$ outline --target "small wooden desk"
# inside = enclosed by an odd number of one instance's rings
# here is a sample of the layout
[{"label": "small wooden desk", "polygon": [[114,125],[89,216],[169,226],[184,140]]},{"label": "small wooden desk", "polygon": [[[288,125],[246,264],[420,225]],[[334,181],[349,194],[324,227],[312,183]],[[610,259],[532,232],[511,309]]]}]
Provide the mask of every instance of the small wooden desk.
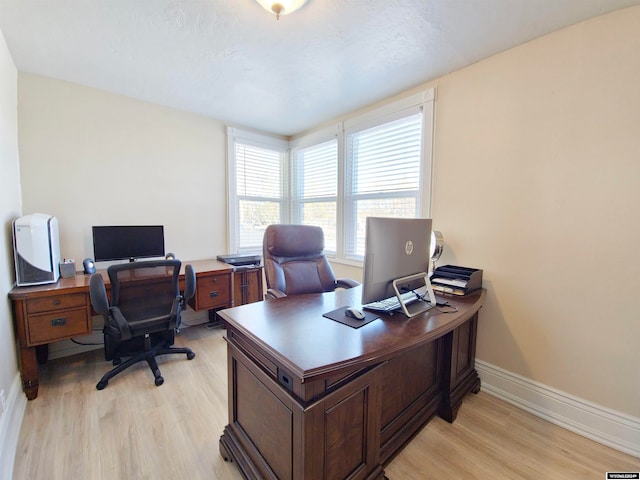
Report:
[{"label": "small wooden desk", "polygon": [[[29,400],[36,399],[38,392],[38,374],[37,363],[46,361],[48,344],[77,336],[88,335],[92,330],[91,320],[92,310],[89,295],[89,283],[90,275],[78,274],[72,278],[62,278],[54,284],[28,287],[15,287],[8,293],[13,306],[16,333],[19,345],[20,367],[23,389]],[[251,295],[244,295],[236,300],[238,305],[246,301],[256,301],[262,298],[262,268],[258,267],[234,273],[234,267],[216,260],[200,260],[188,262],[183,262],[181,279],[183,283],[184,265],[189,264],[193,265],[196,275],[196,293],[188,304],[195,310],[210,310],[234,306],[234,279],[244,279],[236,288],[244,292],[249,288],[244,284],[249,282]],[[106,269],[97,271],[104,276],[106,288],[109,289],[109,281]]]},{"label": "small wooden desk", "polygon": [[459,311],[446,314],[433,310],[410,319],[398,314],[381,318],[356,329],[323,317],[322,314],[346,305],[360,305],[361,287],[331,293],[293,296],[246,305],[218,312],[226,321],[228,349],[228,399],[229,421],[220,439],[220,453],[227,460],[234,460],[246,479],[384,479],[384,467],[436,413],[452,423],[466,393],[480,391],[480,380],[475,369],[475,352],[478,316],[485,294],[485,290],[463,297],[446,297]]}]

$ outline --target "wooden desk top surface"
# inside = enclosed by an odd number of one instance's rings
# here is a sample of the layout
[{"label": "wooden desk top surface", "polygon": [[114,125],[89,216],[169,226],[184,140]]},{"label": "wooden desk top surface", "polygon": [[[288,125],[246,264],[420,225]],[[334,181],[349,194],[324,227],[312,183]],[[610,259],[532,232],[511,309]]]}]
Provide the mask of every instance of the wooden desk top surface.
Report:
[{"label": "wooden desk top surface", "polygon": [[[321,316],[326,313],[347,305],[360,307],[361,287],[351,289],[322,294],[300,295],[249,304],[220,311],[229,328],[236,330],[239,334],[270,355],[300,378],[305,379],[329,374],[340,368],[383,361],[396,355],[400,352],[437,339],[466,322],[482,305],[485,294],[484,289],[464,297],[447,296],[445,300],[459,309],[454,313],[442,313],[434,309],[409,319],[399,313],[390,316],[381,314],[380,318],[358,328],[354,328]],[[442,310],[452,310],[443,306]]]},{"label": "wooden desk top surface", "polygon": [[[16,299],[25,298],[34,294],[39,296],[52,295],[63,293],[67,294],[75,291],[88,292],[89,286],[89,282],[91,275],[86,275],[81,272],[77,272],[76,276],[72,278],[60,278],[56,283],[22,287],[14,287],[9,293],[9,298]],[[206,259],[208,260],[182,261],[181,274],[184,274],[185,265],[190,264],[194,267],[196,275],[213,272],[220,272],[233,271],[233,266],[214,259]],[[107,269],[98,269],[95,273],[100,273],[108,286],[109,282]]]}]

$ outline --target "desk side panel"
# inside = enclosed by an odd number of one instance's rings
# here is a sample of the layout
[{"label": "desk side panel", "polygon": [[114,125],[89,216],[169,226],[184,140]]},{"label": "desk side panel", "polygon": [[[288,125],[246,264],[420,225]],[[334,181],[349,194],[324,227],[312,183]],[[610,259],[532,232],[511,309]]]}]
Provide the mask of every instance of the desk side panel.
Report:
[{"label": "desk side panel", "polygon": [[234,424],[246,434],[262,457],[279,478],[284,480],[293,478],[292,466],[293,462],[292,453],[293,411],[266,387],[243,363],[235,361],[234,366],[236,374],[236,403]]},{"label": "desk side panel", "polygon": [[470,392],[479,393],[481,386],[481,381],[475,369],[475,357],[477,337],[478,313],[477,311],[469,320],[444,337],[442,341],[445,352],[442,374],[443,393],[444,397],[440,407],[440,416],[449,422],[453,422],[461,405],[463,397]]},{"label": "desk side panel", "polygon": [[386,464],[437,412],[441,397],[440,373],[442,360],[441,349],[441,341],[437,340],[406,352],[390,360],[380,368],[381,402],[381,447],[382,463]]},{"label": "desk side panel", "polygon": [[[292,446],[300,444],[299,423],[301,409],[283,391],[275,382],[260,369],[241,351],[229,342],[228,346],[229,390],[229,422],[220,440],[222,456],[236,461],[244,476],[249,479],[279,479],[286,480],[294,478],[294,450]],[[297,443],[293,441],[295,435],[298,439]]]},{"label": "desk side panel", "polygon": [[385,477],[380,462],[380,392],[376,368],[371,370],[305,408],[295,398],[234,345],[228,343],[229,377],[229,422],[220,440],[222,457],[235,461],[245,478],[293,480],[381,479]]}]

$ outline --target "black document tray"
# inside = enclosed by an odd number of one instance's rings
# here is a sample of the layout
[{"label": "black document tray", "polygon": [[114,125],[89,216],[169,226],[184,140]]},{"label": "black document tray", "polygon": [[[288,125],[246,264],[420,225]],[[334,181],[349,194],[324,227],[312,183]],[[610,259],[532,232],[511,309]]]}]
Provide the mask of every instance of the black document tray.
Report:
[{"label": "black document tray", "polygon": [[482,288],[482,270],[473,268],[449,265],[438,267],[433,271],[430,280],[434,290],[441,293],[450,293],[458,295],[464,295],[472,292],[475,290]]}]

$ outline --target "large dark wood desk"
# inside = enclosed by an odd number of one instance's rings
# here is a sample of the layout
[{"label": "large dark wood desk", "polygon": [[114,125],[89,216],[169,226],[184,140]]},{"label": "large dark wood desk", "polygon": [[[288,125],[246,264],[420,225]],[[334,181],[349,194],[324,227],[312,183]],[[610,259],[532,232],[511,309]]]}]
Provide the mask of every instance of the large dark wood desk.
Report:
[{"label": "large dark wood desk", "polygon": [[448,301],[459,309],[456,313],[439,313],[434,310],[411,319],[398,314],[381,318],[356,329],[321,316],[344,305],[359,306],[361,291],[360,287],[333,293],[296,296],[256,303],[221,311],[227,327],[228,357],[228,396],[229,422],[220,439],[220,453],[227,460],[235,461],[246,479],[384,479],[384,467],[436,413],[452,423],[466,393],[480,391],[480,380],[475,369],[475,353],[478,313],[485,295],[484,290],[465,297],[447,297]]},{"label": "large dark wood desk", "polygon": [[[38,392],[38,377],[37,358],[41,362],[46,361],[48,344],[57,341],[92,333],[92,311],[89,296],[89,275],[79,274],[72,278],[62,278],[54,284],[29,287],[15,287],[8,293],[13,306],[16,334],[19,345],[20,368],[23,390],[29,400],[36,399]],[[184,265],[192,264],[196,273],[196,294],[188,303],[195,310],[213,310],[218,308],[229,307],[249,301],[256,301],[262,298],[262,268],[245,269],[234,272],[233,266],[214,260],[183,261],[181,281],[183,281]],[[109,281],[106,270],[97,270],[102,275],[109,290]]]}]

